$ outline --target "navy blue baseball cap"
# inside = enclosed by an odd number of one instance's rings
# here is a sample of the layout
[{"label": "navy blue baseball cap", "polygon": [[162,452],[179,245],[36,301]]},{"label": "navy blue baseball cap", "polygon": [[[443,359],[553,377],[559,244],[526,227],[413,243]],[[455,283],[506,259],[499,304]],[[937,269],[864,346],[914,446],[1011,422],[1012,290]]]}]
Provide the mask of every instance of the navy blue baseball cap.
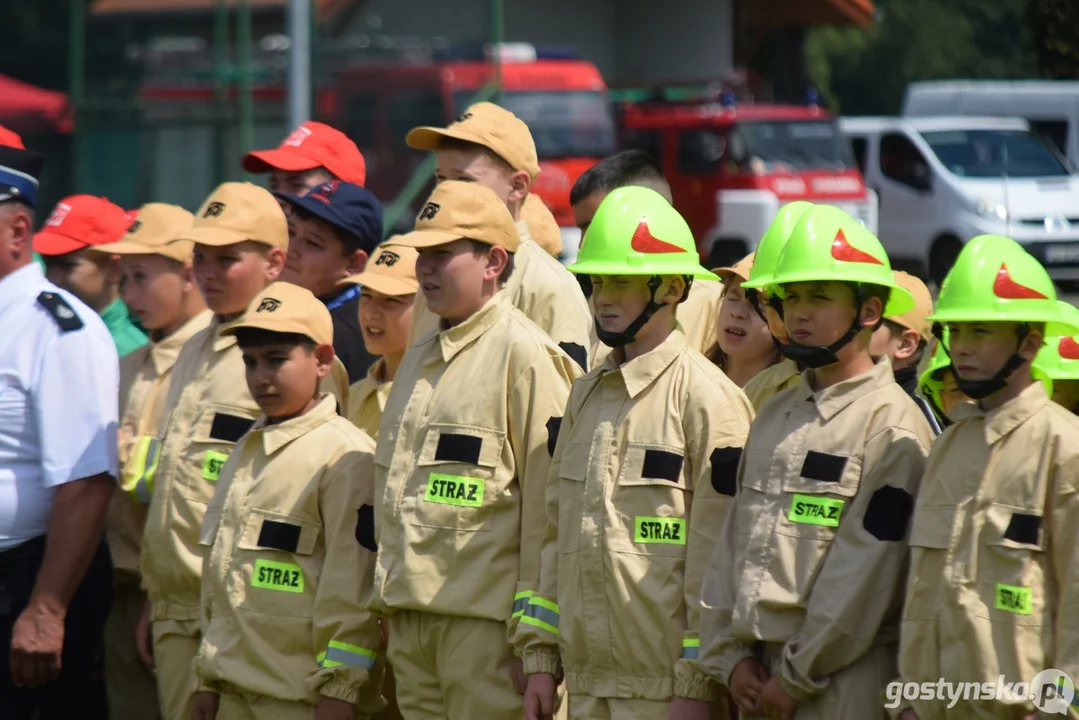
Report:
[{"label": "navy blue baseball cap", "polygon": [[360,248],[370,255],[383,237],[383,212],[381,204],[375,195],[365,188],[344,181],[334,180],[315,186],[305,195],[301,196],[283,193],[274,193],[278,198],[304,213],[324,221],[360,240]]}]

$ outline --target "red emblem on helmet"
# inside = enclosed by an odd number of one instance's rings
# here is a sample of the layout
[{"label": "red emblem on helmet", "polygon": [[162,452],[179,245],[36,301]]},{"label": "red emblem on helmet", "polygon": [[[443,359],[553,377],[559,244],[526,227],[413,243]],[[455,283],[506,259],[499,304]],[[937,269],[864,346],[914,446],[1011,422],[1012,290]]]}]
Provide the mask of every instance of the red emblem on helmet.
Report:
[{"label": "red emblem on helmet", "polygon": [[993,285],[993,291],[996,296],[1003,299],[1048,299],[1047,296],[1036,290],[1019,284],[1013,280],[1005,263],[1002,263]]},{"label": "red emblem on helmet", "polygon": [[850,245],[843,230],[839,229],[832,244],[831,253],[834,259],[845,262],[853,262],[883,265],[881,260]]},{"label": "red emblem on helmet", "polygon": [[684,249],[656,238],[650,231],[646,219],[642,219],[634,233],[631,240],[631,247],[634,251],[647,254],[666,253],[685,253]]},{"label": "red emblem on helmet", "polygon": [[1063,359],[1072,360],[1079,360],[1079,343],[1073,337],[1065,337],[1060,339],[1058,346],[1058,353]]}]

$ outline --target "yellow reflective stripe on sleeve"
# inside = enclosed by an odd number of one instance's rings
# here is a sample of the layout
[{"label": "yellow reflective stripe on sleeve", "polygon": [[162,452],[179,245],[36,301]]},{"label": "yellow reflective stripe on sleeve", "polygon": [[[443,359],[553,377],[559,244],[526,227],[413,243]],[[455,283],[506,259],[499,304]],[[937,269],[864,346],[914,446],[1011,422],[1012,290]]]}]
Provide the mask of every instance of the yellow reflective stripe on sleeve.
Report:
[{"label": "yellow reflective stripe on sleeve", "polygon": [[211,450],[207,450],[204,456],[202,474],[202,478],[211,482],[216,482],[219,478],[221,470],[228,457],[227,453]]},{"label": "yellow reflective stripe on sleeve", "polygon": [[697,660],[699,653],[700,639],[683,639],[682,659]]},{"label": "yellow reflective stripe on sleeve", "polygon": [[121,482],[121,488],[126,492],[132,495],[135,500],[143,504],[149,504],[153,493],[154,479],[159,460],[161,443],[157,437],[145,435],[139,437],[124,470]]},{"label": "yellow reflective stripe on sleeve", "polygon": [[520,622],[537,627],[557,636],[560,617],[560,612],[557,604],[539,597],[533,596],[529,601],[524,613],[520,618]]},{"label": "yellow reflective stripe on sleeve", "polygon": [[340,641],[330,641],[327,650],[319,655],[318,659],[321,667],[328,668],[343,666],[358,667],[368,669],[373,668],[378,654],[372,650]]},{"label": "yellow reflective stripe on sleeve", "polygon": [[530,598],[534,595],[534,591],[522,591],[517,593],[514,597],[512,612],[512,617],[519,617],[524,614]]}]

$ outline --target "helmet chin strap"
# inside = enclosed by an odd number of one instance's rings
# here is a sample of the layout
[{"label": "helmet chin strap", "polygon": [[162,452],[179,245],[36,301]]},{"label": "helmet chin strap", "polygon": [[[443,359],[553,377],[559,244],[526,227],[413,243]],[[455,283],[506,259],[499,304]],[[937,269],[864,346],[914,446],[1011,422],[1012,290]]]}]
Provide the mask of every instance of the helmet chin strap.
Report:
[{"label": "helmet chin strap", "polygon": [[1025,361],[1018,353],[1019,348],[1029,332],[1029,325],[1022,323],[1017,332],[1017,345],[1016,350],[1000,370],[990,378],[978,381],[970,381],[962,379],[956,369],[953,361],[951,367],[958,389],[973,400],[982,400],[1005,388],[1008,379]]},{"label": "helmet chin strap", "polygon": [[[787,358],[794,361],[804,368],[815,369],[827,366],[839,362],[837,354],[840,350],[851,342],[864,327],[860,319],[860,315],[863,302],[863,292],[860,284],[855,292],[856,306],[856,316],[851,326],[843,336],[833,343],[827,346],[808,346],[797,342],[789,337],[787,345],[777,343],[780,352]],[[783,315],[782,301],[774,294],[768,301],[782,319]]]},{"label": "helmet chin strap", "polygon": [[[616,332],[604,330],[600,325],[598,321],[594,319],[595,328],[598,338],[603,344],[613,348],[620,348],[636,340],[636,335],[656,312],[661,309],[665,304],[655,302],[655,295],[662,283],[662,279],[658,275],[654,275],[648,280],[649,298],[648,303],[644,309],[624,330]],[[683,295],[683,300],[688,294],[688,286],[686,291]]]}]

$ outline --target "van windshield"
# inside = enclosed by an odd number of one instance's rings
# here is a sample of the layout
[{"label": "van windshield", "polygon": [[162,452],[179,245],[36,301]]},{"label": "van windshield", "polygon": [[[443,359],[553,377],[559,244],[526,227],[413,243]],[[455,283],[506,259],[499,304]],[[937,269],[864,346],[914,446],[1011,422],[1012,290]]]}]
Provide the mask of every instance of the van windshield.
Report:
[{"label": "van windshield", "polygon": [[950,130],[946,131],[923,131],[921,135],[944,166],[956,176],[975,178],[996,178],[1004,176],[1019,178],[1050,177],[1067,176],[1069,171],[1060,158],[1044,139],[1024,130]]},{"label": "van windshield", "polygon": [[[616,152],[614,121],[610,105],[604,93],[591,91],[504,91],[498,100],[499,104],[512,112],[530,127],[540,160],[577,157],[604,157]],[[458,110],[462,112],[476,93],[469,91],[455,93],[454,100]]]},{"label": "van windshield", "polygon": [[840,133],[834,120],[812,120],[808,121],[740,121],[731,130],[728,136],[729,159],[742,169],[765,173],[772,172],[814,170],[845,170],[855,167],[846,138]]}]

